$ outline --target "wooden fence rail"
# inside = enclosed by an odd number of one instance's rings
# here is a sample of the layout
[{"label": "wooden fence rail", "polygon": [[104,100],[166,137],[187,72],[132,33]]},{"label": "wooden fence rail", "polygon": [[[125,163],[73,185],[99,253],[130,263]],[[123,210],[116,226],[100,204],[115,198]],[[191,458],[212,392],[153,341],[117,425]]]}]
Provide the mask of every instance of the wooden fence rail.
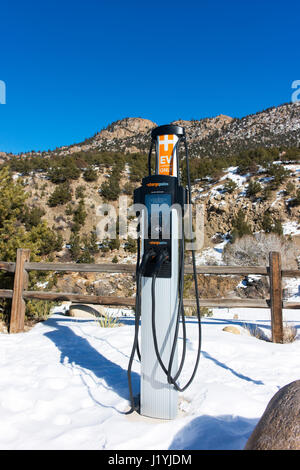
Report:
[{"label": "wooden fence rail", "polygon": [[[0,298],[12,299],[12,303],[9,333],[20,332],[24,330],[25,307],[25,300],[30,299],[81,302],[89,304],[98,304],[114,306],[127,306],[131,307],[135,305],[135,299],[124,297],[87,295],[64,292],[28,291],[28,272],[32,270],[41,271],[73,272],[114,273],[135,274],[135,265],[129,264],[116,264],[112,263],[98,264],[54,263],[37,263],[29,261],[31,251],[23,249],[17,249],[16,263],[0,261],[0,269],[15,275],[13,289],[0,289]],[[231,275],[247,275],[252,274],[268,276],[270,281],[270,299],[218,298],[211,298],[199,299],[202,307],[254,308],[270,308],[271,314],[272,342],[282,343],[283,339],[282,308],[300,309],[300,303],[294,302],[283,302],[282,297],[282,277],[300,277],[300,270],[282,270],[280,254],[272,251],[269,256],[269,267],[249,266],[197,266],[197,274]],[[196,306],[196,301],[191,299],[184,299],[184,306],[191,307]],[[186,265],[185,274],[193,274],[192,265]]]}]

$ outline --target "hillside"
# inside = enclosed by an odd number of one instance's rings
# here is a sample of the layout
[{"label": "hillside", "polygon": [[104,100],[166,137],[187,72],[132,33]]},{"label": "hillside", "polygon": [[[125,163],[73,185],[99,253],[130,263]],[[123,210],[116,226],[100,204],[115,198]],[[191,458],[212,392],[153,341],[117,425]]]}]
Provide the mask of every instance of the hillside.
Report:
[{"label": "hillside", "polygon": [[[300,179],[300,164],[296,162],[282,162],[277,160],[266,168],[259,166],[254,170],[243,172],[235,165],[223,169],[217,178],[208,177],[194,181],[192,194],[195,205],[202,204],[204,208],[205,236],[203,249],[197,252],[197,264],[224,264],[222,253],[235,230],[240,231],[245,223],[250,232],[282,233],[286,236],[292,236],[297,244],[300,233],[300,207],[299,203]],[[128,244],[128,240],[105,241],[99,239],[93,247],[90,238],[99,222],[104,219],[99,214],[98,208],[104,203],[109,202],[119,215],[119,200],[108,201],[103,197],[101,188],[112,178],[113,167],[98,168],[96,180],[91,182],[85,180],[82,171],[78,178],[69,182],[71,197],[69,202],[55,205],[54,207],[49,206],[50,197],[61,184],[51,182],[43,172],[33,172],[25,177],[15,172],[14,179],[21,180],[28,195],[27,205],[33,212],[37,207],[43,211],[42,217],[54,231],[61,235],[63,242],[62,249],[54,254],[57,261],[66,262],[105,262],[134,263],[136,258],[136,248],[134,242]],[[82,293],[87,292],[100,295],[109,294],[132,296],[134,292],[134,283],[125,275],[115,275],[74,274],[56,277],[57,289]],[[221,280],[203,277],[200,283],[200,294],[206,296],[220,296],[229,295],[233,291],[238,295],[244,295],[246,291],[241,291],[236,288],[243,278],[230,278]],[[119,196],[127,196],[126,186],[130,177],[130,166],[126,164],[120,173],[118,183]],[[264,295],[265,287],[261,286],[260,290],[248,295],[257,296]],[[128,208],[132,202],[132,191],[128,196]],[[134,221],[129,220],[132,235],[134,231]],[[242,226],[238,227],[241,211],[243,215]],[[136,187],[140,182],[134,182],[131,187]],[[237,235],[242,236],[243,232]]]},{"label": "hillside", "polygon": [[[197,263],[215,264],[224,263],[223,251],[229,241],[248,233],[274,233],[292,236],[297,245],[300,232],[300,151],[296,143],[300,133],[300,108],[298,104],[288,104],[237,120],[224,115],[199,121],[173,121],[186,127],[191,154],[191,174],[193,185],[192,195],[195,204],[202,204],[204,209],[205,235],[203,249],[197,253]],[[128,196],[127,206],[131,205],[133,191],[147,171],[147,154],[150,132],[157,124],[141,118],[128,118],[114,123],[81,144],[60,148],[50,153],[33,153],[16,156],[1,154],[2,166],[8,166],[13,179],[20,182],[27,194],[27,213],[19,222],[33,225],[43,219],[53,231],[61,236],[61,248],[51,254],[51,260],[81,262],[135,262],[136,254],[135,242],[130,238],[110,242],[97,239],[96,227],[103,218],[98,211],[102,204],[111,204],[118,216],[120,196]],[[55,276],[55,282],[59,290],[100,294],[106,293],[130,296],[134,294],[134,283],[124,275],[116,276],[79,275]],[[200,284],[201,295],[209,296],[230,294],[230,290],[239,295],[245,295],[237,287],[243,279],[226,279],[221,286],[215,278],[208,286],[204,277]],[[131,224],[130,234],[134,234],[134,220]],[[181,164],[183,177],[185,161]],[[257,294],[263,295],[264,287]],[[220,149],[219,153],[214,153],[214,149]]]}]

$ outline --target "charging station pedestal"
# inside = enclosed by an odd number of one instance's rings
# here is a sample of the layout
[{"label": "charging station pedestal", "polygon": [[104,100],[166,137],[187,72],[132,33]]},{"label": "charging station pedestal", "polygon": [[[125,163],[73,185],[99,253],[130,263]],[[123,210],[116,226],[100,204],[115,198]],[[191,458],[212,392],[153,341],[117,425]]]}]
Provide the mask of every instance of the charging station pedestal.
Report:
[{"label": "charging station pedestal", "polygon": [[[152,328],[152,278],[143,275],[141,279],[141,387],[140,410],[142,415],[154,418],[167,419],[173,419],[177,416],[178,406],[178,393],[174,386],[167,381],[167,377],[158,362],[154,347]],[[178,309],[179,249],[179,240],[182,215],[177,210],[173,208],[169,211],[170,227],[169,248],[171,253],[168,277],[157,277],[155,285],[155,315],[157,343],[162,361],[167,367],[170,359],[175,332]],[[156,158],[155,163],[155,175],[159,175],[174,179],[178,185],[178,158],[177,151],[178,135],[184,134],[184,129],[178,126],[159,126],[152,131],[152,137],[155,141]],[[149,247],[148,243],[167,243],[160,240],[164,237],[159,237],[159,241],[145,241],[145,234],[142,229],[141,239],[142,243],[141,253],[145,253],[145,244]],[[178,355],[176,346],[172,367],[172,376],[176,374],[178,367]],[[154,186],[157,196],[164,193],[159,188],[168,183],[160,182],[147,183]],[[145,219],[142,214],[141,226],[145,225]]]},{"label": "charging station pedestal", "polygon": [[[134,340],[128,366],[128,381],[131,404],[131,412],[138,409],[134,397],[131,374],[135,353],[138,353],[141,364],[140,414],[148,417],[162,419],[176,419],[178,408],[178,392],[187,389],[194,379],[197,371],[201,352],[201,319],[195,254],[192,250],[192,257],[198,324],[199,339],[195,364],[192,374],[184,386],[180,385],[177,381],[182,371],[186,353],[186,332],[183,302],[184,276],[184,247],[183,218],[187,201],[190,206],[192,202],[188,152],[184,128],[176,125],[166,125],[152,129],[152,138],[148,161],[148,176],[143,178],[141,186],[134,191],[134,203],[139,206],[137,210],[140,214],[136,276],[137,282]],[[180,141],[185,145],[187,185],[185,189],[180,183],[178,149]],[[182,321],[183,345],[179,368],[177,345],[180,316]],[[151,167],[151,156],[154,143],[156,152],[155,173]],[[139,327],[141,319],[141,350],[139,350]],[[190,216],[189,221],[189,230],[192,234],[192,220]]]},{"label": "charging station pedestal", "polygon": [[[155,418],[168,419],[172,419],[177,416],[178,404],[178,393],[172,384],[168,384],[166,375],[160,366],[157,360],[154,348],[152,332],[151,283],[151,278],[142,276],[141,308],[141,393],[140,410],[142,415]],[[172,238],[171,242],[172,258],[171,277],[166,279],[158,278],[155,287],[156,332],[161,357],[164,364],[168,365],[171,353],[175,331],[178,307],[178,216],[175,210],[171,212],[172,226]],[[178,367],[177,348],[176,349],[173,364],[172,375],[176,373]]]}]

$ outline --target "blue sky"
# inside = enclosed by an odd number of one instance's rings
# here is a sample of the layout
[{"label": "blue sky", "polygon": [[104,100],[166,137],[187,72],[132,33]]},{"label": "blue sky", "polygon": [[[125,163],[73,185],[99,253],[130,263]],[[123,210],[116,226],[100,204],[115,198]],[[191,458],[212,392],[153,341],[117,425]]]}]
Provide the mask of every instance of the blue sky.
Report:
[{"label": "blue sky", "polygon": [[239,117],[276,105],[291,101],[291,83],[300,78],[300,60],[299,29],[300,1],[182,1],[91,1],[10,1],[0,6],[0,79],[6,83],[6,104],[0,104],[0,150],[15,152],[34,150],[46,150],[84,140],[114,121],[126,117],[141,117],[150,119],[160,125],[176,119],[197,119],[223,114]]}]

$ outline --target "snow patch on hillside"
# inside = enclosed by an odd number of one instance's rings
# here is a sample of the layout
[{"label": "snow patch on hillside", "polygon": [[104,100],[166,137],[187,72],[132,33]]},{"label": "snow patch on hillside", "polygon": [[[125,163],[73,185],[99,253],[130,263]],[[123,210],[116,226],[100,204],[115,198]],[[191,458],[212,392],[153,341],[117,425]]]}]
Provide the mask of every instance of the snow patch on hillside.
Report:
[{"label": "snow patch on hillside", "polygon": [[228,167],[226,171],[225,169],[224,176],[220,177],[220,181],[224,180],[229,179],[236,183],[238,187],[242,188],[245,184],[250,174],[248,173],[244,175],[238,174],[238,168],[240,167],[234,166],[230,167]]},{"label": "snow patch on hillside", "polygon": [[295,221],[289,221],[282,224],[283,230],[283,234],[286,235],[291,235],[291,236],[300,234],[300,225]]}]

